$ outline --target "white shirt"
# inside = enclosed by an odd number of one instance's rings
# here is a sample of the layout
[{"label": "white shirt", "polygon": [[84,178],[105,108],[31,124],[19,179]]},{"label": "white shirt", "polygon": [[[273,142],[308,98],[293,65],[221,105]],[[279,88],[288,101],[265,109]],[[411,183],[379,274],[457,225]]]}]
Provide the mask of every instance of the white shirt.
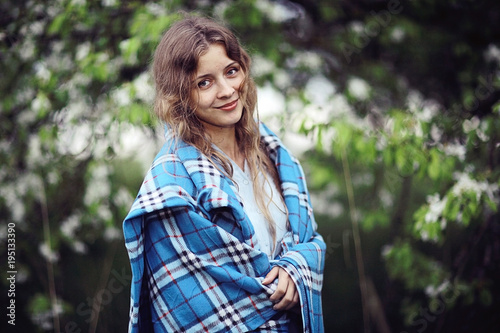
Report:
[{"label": "white shirt", "polygon": [[265,184],[265,190],[269,198],[272,194],[272,203],[269,204],[269,210],[276,228],[276,243],[273,245],[273,240],[269,230],[269,225],[264,215],[259,208],[256,201],[251,178],[250,170],[245,159],[244,171],[235,163],[231,160],[234,172],[233,179],[237,184],[238,192],[242,200],[244,210],[252,223],[258,243],[262,252],[266,253],[271,261],[281,250],[281,241],[287,230],[287,217],[285,208],[277,188],[269,174],[267,183],[263,174],[259,174],[259,181]]}]

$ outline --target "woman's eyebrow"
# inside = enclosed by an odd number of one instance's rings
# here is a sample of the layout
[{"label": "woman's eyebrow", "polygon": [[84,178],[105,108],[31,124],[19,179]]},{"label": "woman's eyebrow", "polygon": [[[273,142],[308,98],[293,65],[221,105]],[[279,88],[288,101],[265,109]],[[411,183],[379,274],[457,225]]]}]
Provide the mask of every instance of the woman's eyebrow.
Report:
[{"label": "woman's eyebrow", "polygon": [[212,74],[203,74],[201,75],[196,77],[195,80],[196,81],[200,79],[206,78],[212,76]]},{"label": "woman's eyebrow", "polygon": [[225,69],[226,69],[235,65],[239,65],[240,64],[236,61],[234,61],[232,62],[225,67]]}]

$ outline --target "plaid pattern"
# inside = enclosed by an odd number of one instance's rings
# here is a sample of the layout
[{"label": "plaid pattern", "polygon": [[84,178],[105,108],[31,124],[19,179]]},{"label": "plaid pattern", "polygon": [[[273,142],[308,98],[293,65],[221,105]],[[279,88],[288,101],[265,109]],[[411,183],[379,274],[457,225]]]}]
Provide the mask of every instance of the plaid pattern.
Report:
[{"label": "plaid pattern", "polygon": [[272,262],[259,249],[252,225],[245,214],[234,184],[194,147],[181,142],[174,146],[169,138],[155,159],[123,224],[125,240],[132,270],[131,298],[129,332],[288,332],[287,313],[274,311],[269,297],[276,288],[277,281],[266,287],[260,282],[275,264],[285,269],[293,279],[299,291],[304,332],[321,333],[323,329],[321,294],[325,247],[322,237],[316,231],[316,226],[302,169],[274,134],[261,123],[261,139],[277,167],[289,215],[291,229],[282,240],[282,253]]}]

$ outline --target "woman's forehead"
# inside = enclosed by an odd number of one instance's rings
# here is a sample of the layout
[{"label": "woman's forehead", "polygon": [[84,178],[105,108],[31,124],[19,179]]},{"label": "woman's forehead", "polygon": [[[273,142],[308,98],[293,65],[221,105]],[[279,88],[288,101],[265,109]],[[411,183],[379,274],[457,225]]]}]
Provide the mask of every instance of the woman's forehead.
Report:
[{"label": "woman's forehead", "polygon": [[216,71],[224,69],[237,61],[230,58],[229,57],[226,50],[224,46],[220,44],[213,44],[199,57],[197,65],[196,74],[197,76],[202,75],[209,74]]}]

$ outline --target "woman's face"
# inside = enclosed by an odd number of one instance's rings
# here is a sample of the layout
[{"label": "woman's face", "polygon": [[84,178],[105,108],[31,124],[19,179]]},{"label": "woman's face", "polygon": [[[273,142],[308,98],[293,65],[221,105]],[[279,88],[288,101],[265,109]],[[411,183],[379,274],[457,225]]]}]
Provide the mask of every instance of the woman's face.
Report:
[{"label": "woman's face", "polygon": [[240,99],[240,87],[244,79],[245,74],[238,62],[229,58],[224,47],[219,44],[212,44],[209,48],[199,59],[195,76],[195,84],[191,95],[196,107],[196,114],[209,134],[224,128],[234,128],[234,125],[241,119],[243,110],[243,103]]}]

